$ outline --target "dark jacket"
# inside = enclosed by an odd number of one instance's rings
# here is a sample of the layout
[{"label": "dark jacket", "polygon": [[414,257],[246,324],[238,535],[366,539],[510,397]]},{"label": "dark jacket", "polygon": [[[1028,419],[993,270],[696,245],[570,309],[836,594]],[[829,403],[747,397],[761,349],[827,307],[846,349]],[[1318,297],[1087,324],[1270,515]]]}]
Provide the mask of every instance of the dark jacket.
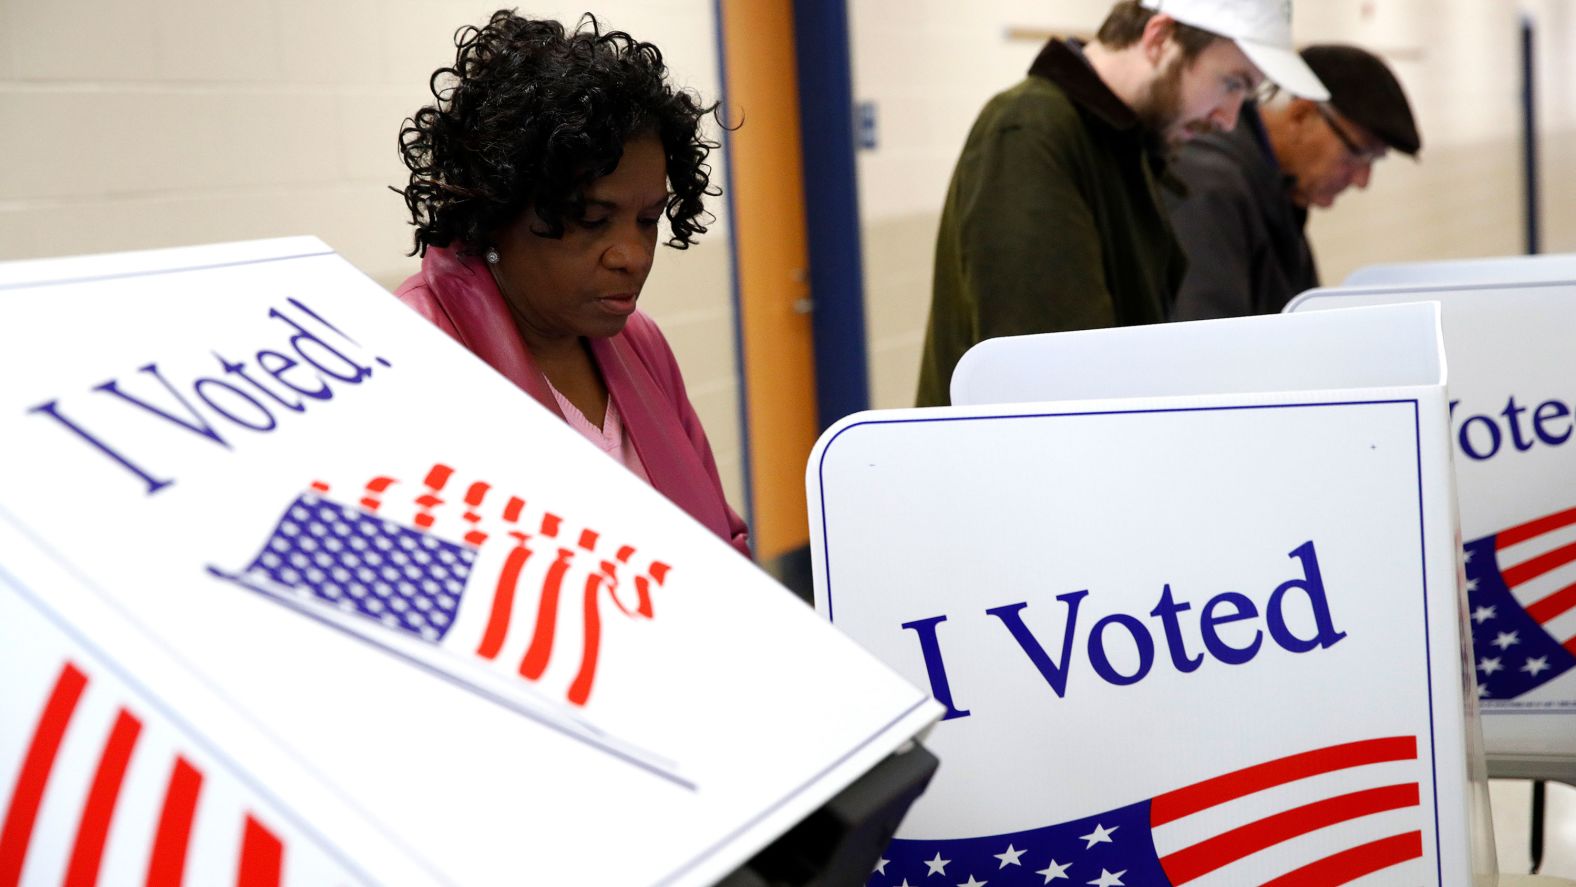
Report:
[{"label": "dark jacket", "polygon": [[948,404],[951,372],[964,352],[979,341],[994,337],[1150,323],[1163,320],[1186,264],[1171,230],[1155,185],[1164,172],[1163,160],[1132,111],[1105,86],[1074,45],[1052,40],[1039,55],[1024,82],[993,98],[980,113],[956,166],[943,209],[937,244],[931,309],[923,352],[917,401],[922,406]]},{"label": "dark jacket", "polygon": [[1319,285],[1317,270],[1304,230],[1307,212],[1291,202],[1287,180],[1276,161],[1256,109],[1245,105],[1235,131],[1197,137],[1179,152],[1171,168],[1186,186],[1186,196],[1166,195],[1172,221],[1190,261],[1170,319],[1188,320],[1278,313],[1293,296]]}]

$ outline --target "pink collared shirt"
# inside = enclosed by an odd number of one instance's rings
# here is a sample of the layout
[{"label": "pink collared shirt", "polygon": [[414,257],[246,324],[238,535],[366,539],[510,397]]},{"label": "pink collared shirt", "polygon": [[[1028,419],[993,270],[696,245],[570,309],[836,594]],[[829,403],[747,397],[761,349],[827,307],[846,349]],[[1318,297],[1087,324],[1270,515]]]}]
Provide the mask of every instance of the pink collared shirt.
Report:
[{"label": "pink collared shirt", "polygon": [[567,424],[613,459],[623,465],[643,481],[649,482],[649,477],[631,439],[625,432],[621,418],[612,397],[608,398],[602,427],[598,427],[593,423],[549,381],[548,386]]}]

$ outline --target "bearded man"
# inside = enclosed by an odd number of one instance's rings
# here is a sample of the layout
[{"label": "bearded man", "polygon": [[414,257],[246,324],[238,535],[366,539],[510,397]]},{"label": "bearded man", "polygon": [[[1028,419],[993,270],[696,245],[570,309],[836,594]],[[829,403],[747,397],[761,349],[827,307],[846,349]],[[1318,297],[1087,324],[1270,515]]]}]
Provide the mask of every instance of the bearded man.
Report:
[{"label": "bearded man", "polygon": [[923,351],[917,400],[919,406],[946,405],[953,368],[966,350],[986,338],[1159,322],[1164,320],[1187,264],[1172,232],[1156,188],[1166,179],[1166,154],[1197,133],[1234,128],[1241,106],[1268,80],[1290,93],[1318,101],[1328,98],[1323,86],[1291,46],[1291,0],[1122,0],[1113,7],[1092,43],[1051,40],[1033,63],[1025,80],[990,100],[975,121],[951,179],[938,233],[931,308]]}]

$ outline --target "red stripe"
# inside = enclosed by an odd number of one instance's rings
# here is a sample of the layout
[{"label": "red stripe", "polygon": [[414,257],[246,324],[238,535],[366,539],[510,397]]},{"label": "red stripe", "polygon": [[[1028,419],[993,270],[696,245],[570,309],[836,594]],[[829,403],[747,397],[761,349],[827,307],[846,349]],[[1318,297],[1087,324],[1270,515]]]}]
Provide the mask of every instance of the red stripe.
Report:
[{"label": "red stripe", "polygon": [[1416,737],[1400,736],[1347,743],[1288,756],[1209,779],[1156,797],[1151,804],[1151,826],[1159,826],[1191,814],[1246,795],[1312,776],[1363,765],[1417,758]]},{"label": "red stripe", "polygon": [[1576,607],[1576,584],[1572,584],[1537,601],[1526,607],[1526,611],[1537,623],[1544,624]]},{"label": "red stripe", "polygon": [[650,598],[647,584],[637,581],[637,605],[633,609],[623,602],[618,593],[618,581],[616,565],[609,561],[602,561],[600,565],[601,574],[610,592],[610,598],[623,614],[632,618],[638,615],[643,615],[650,619]]},{"label": "red stripe", "polygon": [[246,817],[237,882],[238,887],[277,887],[281,882],[283,846],[279,839],[249,813]]},{"label": "red stripe", "polygon": [[68,661],[62,668],[35,728],[14,787],[4,825],[0,830],[0,886],[11,887],[18,884],[37,815],[58,750],[87,682],[86,675]]},{"label": "red stripe", "polygon": [[1576,523],[1576,507],[1542,517],[1502,531],[1496,535],[1495,548],[1500,549],[1522,542],[1542,534],[1568,526]]},{"label": "red stripe", "polygon": [[100,758],[85,804],[63,884],[72,887],[96,884],[110,823],[129,762],[141,729],[141,722],[122,708],[118,714]]},{"label": "red stripe", "polygon": [[1576,655],[1576,637],[1572,637],[1563,643],[1562,646],[1573,655]]},{"label": "red stripe", "polygon": [[429,472],[425,479],[425,485],[434,490],[441,490],[453,474],[453,469],[441,463],[436,463]]},{"label": "red stripe", "polygon": [[474,508],[479,506],[483,500],[490,487],[488,483],[481,481],[477,481],[470,486],[464,497],[465,502]]},{"label": "red stripe", "polygon": [[1571,543],[1543,554],[1501,572],[1506,585],[1512,588],[1576,560],[1576,543]]},{"label": "red stripe", "polygon": [[578,543],[581,548],[590,551],[594,551],[599,539],[599,534],[593,530],[587,529],[582,531],[579,538]]},{"label": "red stripe", "polygon": [[519,576],[532,551],[524,546],[523,542],[509,553],[498,580],[488,623],[477,652],[482,658],[493,659],[499,653],[506,638]]},{"label": "red stripe", "polygon": [[571,549],[559,548],[554,562],[549,568],[544,581],[543,592],[539,601],[538,615],[531,642],[519,668],[521,675],[531,680],[539,679],[545,671],[551,655],[556,627],[557,608],[563,579],[569,568],[569,562],[575,554]]},{"label": "red stripe", "polygon": [[556,515],[548,513],[543,516],[541,524],[541,534],[546,536],[553,537],[557,537],[561,524],[561,519]]},{"label": "red stripe", "polygon": [[179,887],[183,880],[187,852],[195,810],[203,779],[201,773],[183,757],[178,756],[167,787],[151,856],[146,882],[149,887]]},{"label": "red stripe", "polygon": [[598,599],[604,576],[597,574],[587,578],[584,591],[584,641],[580,667],[567,692],[567,698],[571,703],[584,706],[588,700],[594,682],[599,654],[601,625]]},{"label": "red stripe", "polygon": [[387,490],[392,484],[396,482],[394,478],[385,476],[379,476],[369,481],[365,488],[370,493],[381,493]]},{"label": "red stripe", "polygon": [[310,485],[312,490],[318,493],[326,493],[330,491],[330,487],[327,483],[320,481],[313,481]]},{"label": "red stripe", "polygon": [[650,583],[645,576],[637,576],[634,580],[638,598],[637,612],[649,619],[654,616],[650,590]]},{"label": "red stripe", "polygon": [[1421,857],[1423,853],[1422,832],[1411,832],[1382,839],[1332,855],[1265,883],[1263,887],[1326,887],[1330,885],[1343,884],[1388,867]]},{"label": "red stripe", "polygon": [[504,519],[512,523],[517,521],[526,503],[518,497],[511,497],[508,501],[504,510],[503,515]]},{"label": "red stripe", "polygon": [[1328,826],[1376,813],[1419,805],[1419,790],[1416,782],[1366,790],[1326,799],[1276,814],[1231,830],[1161,858],[1161,865],[1172,885],[1181,885],[1266,848]]}]

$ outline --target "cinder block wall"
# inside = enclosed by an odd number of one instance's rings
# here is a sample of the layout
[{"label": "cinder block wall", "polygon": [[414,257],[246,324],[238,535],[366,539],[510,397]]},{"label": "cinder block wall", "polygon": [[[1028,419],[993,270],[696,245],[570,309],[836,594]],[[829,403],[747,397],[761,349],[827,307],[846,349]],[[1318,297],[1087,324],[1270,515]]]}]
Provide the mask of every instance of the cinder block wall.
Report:
[{"label": "cinder block wall", "polygon": [[[431,99],[426,86],[431,71],[453,60],[452,33],[463,24],[483,22],[498,5],[445,0],[103,0],[0,0],[0,169],[0,260],[102,252],[301,234],[317,235],[389,289],[415,270],[403,202],[387,189],[406,180],[396,149],[400,121]],[[718,201],[718,223],[695,249],[662,251],[641,304],[663,324],[683,364],[692,397],[709,432],[731,500],[743,504],[726,215]],[[692,0],[605,0],[594,5],[603,21],[660,46],[678,82],[715,101],[720,91],[711,3]],[[531,5],[529,13],[573,22],[584,6],[553,1]],[[720,183],[726,171],[719,152],[714,167]]]}]

